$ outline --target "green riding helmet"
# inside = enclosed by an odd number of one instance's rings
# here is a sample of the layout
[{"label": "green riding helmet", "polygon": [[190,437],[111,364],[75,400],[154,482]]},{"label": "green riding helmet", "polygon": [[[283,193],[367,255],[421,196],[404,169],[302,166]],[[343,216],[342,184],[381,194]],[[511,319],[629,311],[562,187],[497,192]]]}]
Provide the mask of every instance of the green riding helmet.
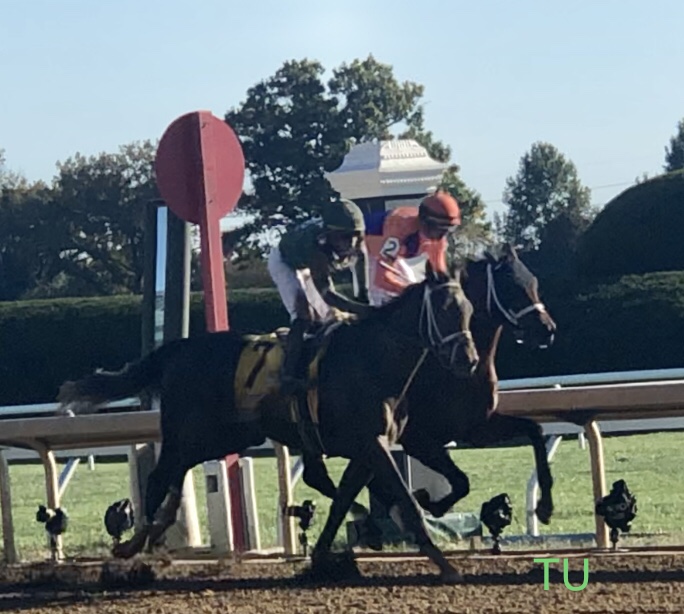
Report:
[{"label": "green riding helmet", "polygon": [[322,212],[322,217],[326,230],[333,231],[346,231],[363,235],[365,232],[365,224],[364,217],[360,208],[352,201],[345,199],[334,200],[324,206]]}]

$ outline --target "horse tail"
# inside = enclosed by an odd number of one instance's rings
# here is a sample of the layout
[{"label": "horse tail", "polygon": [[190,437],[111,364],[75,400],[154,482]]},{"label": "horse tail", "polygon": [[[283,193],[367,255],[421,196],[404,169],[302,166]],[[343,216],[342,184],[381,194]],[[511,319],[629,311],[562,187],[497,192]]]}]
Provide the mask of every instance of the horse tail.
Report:
[{"label": "horse tail", "polygon": [[68,409],[77,414],[98,413],[97,406],[103,403],[119,400],[138,395],[143,390],[153,392],[159,389],[165,366],[169,359],[179,348],[179,344],[172,342],[153,351],[137,361],[127,364],[120,371],[110,372],[99,370],[92,374],[76,381],[66,381],[60,388],[57,399],[60,406],[57,413],[65,413]]}]

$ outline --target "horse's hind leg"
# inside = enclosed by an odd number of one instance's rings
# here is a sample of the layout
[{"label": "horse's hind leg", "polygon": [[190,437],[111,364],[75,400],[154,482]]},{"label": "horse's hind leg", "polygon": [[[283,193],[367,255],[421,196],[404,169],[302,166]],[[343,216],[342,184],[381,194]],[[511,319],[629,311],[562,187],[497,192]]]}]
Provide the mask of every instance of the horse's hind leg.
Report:
[{"label": "horse's hind leg", "polygon": [[[174,499],[172,494],[174,473],[173,446],[163,442],[161,453],[154,469],[149,476],[145,496],[145,518],[142,525],[130,539],[115,546],[114,555],[120,558],[129,558],[142,551],[149,537],[151,543],[158,540],[163,531],[159,532],[160,522],[164,522],[168,514],[168,510],[161,519],[156,517],[168,494],[170,499]],[[178,506],[180,503],[180,497],[178,497]]]},{"label": "horse's hind leg", "polygon": [[546,448],[542,430],[539,424],[529,419],[503,415],[494,413],[487,422],[474,432],[469,438],[475,446],[480,446],[505,441],[516,437],[527,436],[533,446],[536,467],[540,488],[540,498],[536,510],[537,516],[542,523],[549,524],[553,511],[552,489],[553,481],[547,456]]},{"label": "horse's hind leg", "polygon": [[442,579],[447,582],[454,583],[462,581],[462,576],[453,568],[439,548],[434,544],[429,535],[416,501],[412,498],[395,462],[391,454],[387,438],[380,435],[370,450],[368,461],[377,478],[383,481],[385,487],[391,490],[393,496],[397,502],[402,518],[407,529],[414,534],[417,543],[422,553],[429,557],[440,569]]},{"label": "horse's hind leg", "polygon": [[177,459],[158,464],[157,469],[164,468],[156,477],[154,488],[148,488],[146,517],[149,527],[148,545],[150,549],[159,544],[166,530],[175,523],[181,502],[183,483],[188,469]]}]

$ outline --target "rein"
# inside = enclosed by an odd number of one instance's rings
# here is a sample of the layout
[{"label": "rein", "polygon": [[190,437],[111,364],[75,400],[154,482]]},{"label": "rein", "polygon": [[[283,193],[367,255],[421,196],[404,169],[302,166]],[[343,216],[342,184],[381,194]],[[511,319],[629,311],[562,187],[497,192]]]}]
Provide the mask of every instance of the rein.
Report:
[{"label": "rein", "polygon": [[[473,339],[470,331],[457,332],[444,336],[440,329],[435,316],[431,296],[433,290],[450,286],[448,282],[432,288],[426,286],[424,291],[419,321],[419,330],[423,338],[422,330],[425,326],[429,346],[436,351],[440,360],[446,355],[448,365],[452,366],[455,361],[457,348]],[[418,372],[428,355],[430,348],[424,348],[413,369],[409,375],[399,396],[393,406],[394,411],[404,399]]]}]

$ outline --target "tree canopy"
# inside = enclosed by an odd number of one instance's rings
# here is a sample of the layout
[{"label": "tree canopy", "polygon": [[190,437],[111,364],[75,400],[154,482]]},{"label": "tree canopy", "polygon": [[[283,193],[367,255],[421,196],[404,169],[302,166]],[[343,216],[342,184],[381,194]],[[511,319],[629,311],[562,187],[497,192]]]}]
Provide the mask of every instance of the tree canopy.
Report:
[{"label": "tree canopy", "polygon": [[[255,249],[254,231],[273,228],[280,230],[318,213],[327,199],[335,193],[324,174],[338,168],[352,145],[356,143],[397,138],[413,138],[425,147],[433,158],[446,162],[451,156],[450,148],[438,140],[426,129],[422,104],[423,86],[411,81],[399,82],[391,66],[380,62],[371,55],[363,60],[356,60],[333,69],[330,79],[324,80],[324,68],[319,62],[308,60],[288,61],[273,75],[250,88],[244,101],[226,113],[225,120],[237,133],[242,143],[253,191],[243,195],[238,207],[254,220],[233,238],[236,248],[245,251],[245,237],[252,235],[250,246]],[[446,180],[454,190],[475,203],[473,194],[467,192],[455,165]],[[472,210],[478,221],[482,216],[473,204]]]},{"label": "tree canopy", "polygon": [[684,118],[678,122],[676,134],[670,138],[669,147],[664,148],[666,152],[665,159],[665,171],[670,172],[684,169]]},{"label": "tree canopy", "polygon": [[505,220],[505,234],[507,240],[530,247],[537,247],[540,243],[547,225],[561,214],[570,219],[579,220],[591,214],[590,190],[581,184],[575,165],[569,160],[552,144],[544,142],[536,142],[521,158],[517,175],[507,179],[504,200],[508,208]]}]

